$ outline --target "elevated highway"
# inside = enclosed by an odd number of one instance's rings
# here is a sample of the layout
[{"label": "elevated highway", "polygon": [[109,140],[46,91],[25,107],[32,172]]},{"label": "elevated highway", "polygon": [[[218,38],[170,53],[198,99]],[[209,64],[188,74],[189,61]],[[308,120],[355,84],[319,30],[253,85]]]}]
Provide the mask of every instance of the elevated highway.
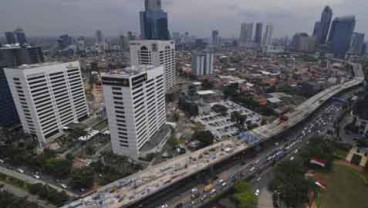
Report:
[{"label": "elevated highway", "polygon": [[[127,177],[114,182],[100,188],[95,192],[88,196],[79,199],[62,207],[65,208],[98,208],[102,207],[111,208],[116,208],[125,207],[136,203],[176,183],[201,171],[207,169],[248,149],[253,146],[235,139],[229,139],[189,154],[176,157],[166,162],[151,167]],[[308,117],[324,103],[332,97],[342,92],[360,84],[364,81],[364,75],[360,64],[349,63],[352,68],[354,74],[354,78],[346,82],[331,87],[315,95],[297,107],[291,112],[285,115],[290,119],[287,122],[281,123],[277,120],[269,124],[262,126],[251,131],[249,133],[258,138],[262,142],[267,140],[285,131],[294,126]]]}]

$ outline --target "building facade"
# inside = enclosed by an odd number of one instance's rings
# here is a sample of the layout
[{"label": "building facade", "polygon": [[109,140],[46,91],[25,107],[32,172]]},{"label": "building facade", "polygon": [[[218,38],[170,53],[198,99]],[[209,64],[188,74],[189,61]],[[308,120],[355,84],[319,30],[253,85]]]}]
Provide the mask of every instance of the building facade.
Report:
[{"label": "building facade", "polygon": [[18,123],[19,121],[18,115],[16,109],[7,80],[5,75],[4,68],[7,67],[14,67],[19,66],[25,64],[33,64],[45,62],[44,61],[43,55],[40,47],[28,47],[10,46],[6,46],[0,49],[0,126],[9,126]]},{"label": "building facade", "polygon": [[176,64],[175,57],[175,45],[174,41],[147,40],[139,40],[135,41],[130,41],[130,57],[132,66],[147,65],[157,66],[164,65],[164,71],[165,91],[167,92],[171,90],[175,86],[177,82]]},{"label": "building facade", "polygon": [[194,53],[192,57],[192,74],[196,76],[200,76],[209,75],[213,74],[214,66],[213,68],[214,60],[214,54],[209,52],[200,52],[198,53]]},{"label": "building facade", "polygon": [[259,46],[262,42],[263,26],[263,24],[261,23],[256,23],[255,39],[255,44],[256,42]]},{"label": "building facade", "polygon": [[326,44],[326,42],[328,35],[330,27],[333,14],[332,9],[328,6],[326,6],[322,12],[320,21],[316,22],[314,29],[313,36],[315,36],[318,44]]},{"label": "building facade", "polygon": [[164,70],[163,66],[154,67],[148,66],[140,66],[137,68],[132,68],[112,73],[102,75],[102,81],[105,104],[107,112],[113,152],[119,155],[123,155],[135,158],[139,158],[140,151],[146,143],[148,143],[153,135],[165,124],[166,120],[164,84]]},{"label": "building facade", "polygon": [[161,0],[145,0],[145,11],[141,11],[140,14],[141,37],[143,39],[154,40],[169,40],[170,36],[168,28],[168,16],[167,14],[162,8]]},{"label": "building facade", "polygon": [[5,68],[5,72],[9,85],[24,132],[37,136],[40,145],[46,143],[48,138],[55,138],[63,133],[63,128],[69,124],[78,122],[84,119],[89,115],[79,62],[71,62],[67,63],[47,63],[31,65],[25,65],[14,68]]},{"label": "building facade", "polygon": [[349,49],[351,40],[355,26],[356,21],[354,16],[347,16],[345,17],[338,17],[333,20],[329,37],[329,42],[331,46],[331,50],[335,57],[344,57],[348,51]]},{"label": "building facade", "polygon": [[316,48],[316,37],[312,36],[311,38],[307,33],[298,33],[294,35],[292,43],[294,50],[298,52],[314,52]]},{"label": "building facade", "polygon": [[263,36],[262,45],[264,46],[271,45],[272,43],[272,37],[274,28],[273,25],[269,24],[267,24],[265,28],[265,31]]},{"label": "building facade", "polygon": [[364,38],[365,34],[363,33],[358,33],[354,32],[351,39],[350,47],[348,53],[350,54],[357,55],[361,55],[363,54],[363,50]]},{"label": "building facade", "polygon": [[253,25],[255,24],[251,23],[243,23],[241,26],[241,31],[239,41],[242,44],[244,44],[252,42],[253,32]]}]

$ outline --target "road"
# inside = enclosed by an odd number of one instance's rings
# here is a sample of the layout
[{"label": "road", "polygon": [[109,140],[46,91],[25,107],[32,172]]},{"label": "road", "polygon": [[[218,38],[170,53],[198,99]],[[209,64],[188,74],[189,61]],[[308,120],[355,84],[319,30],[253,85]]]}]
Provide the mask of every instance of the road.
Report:
[{"label": "road", "polygon": [[19,171],[12,170],[2,166],[0,166],[0,172],[6,175],[13,177],[30,184],[36,184],[38,183],[45,184],[59,191],[65,191],[68,195],[73,197],[77,197],[77,195],[69,191],[50,183],[46,182],[42,180],[37,179],[26,174],[18,172]]},{"label": "road", "polygon": [[[261,153],[255,158],[247,161],[245,165],[238,164],[217,175],[218,179],[211,183],[218,184],[214,186],[218,195],[219,194],[227,189],[217,182],[222,179],[228,186],[234,182],[234,175],[236,180],[253,177],[252,185],[254,184],[255,189],[266,190],[269,179],[270,171],[272,165],[284,158],[289,159],[295,155],[301,147],[307,143],[309,138],[316,135],[327,135],[327,127],[333,124],[342,111],[342,107],[338,104],[333,103],[320,110],[312,119],[297,130],[288,135],[285,139],[285,142],[274,146],[268,150]],[[172,198],[167,201],[163,201],[149,204],[143,204],[143,207],[163,207],[167,204],[169,208],[175,207],[179,204],[182,204],[184,208],[189,207],[199,207],[215,196],[207,193],[204,190],[205,184],[201,184],[197,186],[191,187],[185,191],[180,190],[180,195]],[[191,191],[193,188],[197,189],[201,194],[197,199],[193,199]],[[259,194],[264,194],[264,191]]]},{"label": "road", "polygon": [[[63,207],[99,207],[103,206],[108,207],[119,207],[132,205],[141,201],[148,197],[168,188],[181,181],[209,168],[253,147],[255,144],[248,144],[239,140],[233,139],[229,139],[192,153],[190,156],[182,156],[176,157],[161,164],[156,165],[120,180],[114,182],[98,189],[95,193],[76,201],[66,205]],[[260,143],[263,143],[300,123],[311,115],[323,104],[336,94],[340,93],[360,84],[364,81],[364,75],[361,66],[357,64],[350,63],[354,72],[354,78],[344,83],[335,85],[317,94],[299,106],[292,112],[286,114],[290,119],[286,122],[280,124],[277,120],[268,125],[262,126],[248,133],[258,138]],[[230,149],[230,151],[225,151],[225,149]]]},{"label": "road", "polygon": [[12,185],[1,182],[0,182],[3,186],[0,190],[3,190],[13,194],[19,197],[23,198],[27,198],[27,202],[28,201],[38,204],[40,207],[45,208],[54,208],[55,206],[45,201],[40,199],[36,196],[30,194],[26,191]]}]

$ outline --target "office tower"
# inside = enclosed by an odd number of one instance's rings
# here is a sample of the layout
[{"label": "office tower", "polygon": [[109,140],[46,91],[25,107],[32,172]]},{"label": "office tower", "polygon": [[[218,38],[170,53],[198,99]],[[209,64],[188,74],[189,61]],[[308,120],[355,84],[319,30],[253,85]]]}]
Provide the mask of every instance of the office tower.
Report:
[{"label": "office tower", "polygon": [[256,24],[255,39],[255,44],[256,42],[259,46],[262,42],[262,37],[263,29],[263,25],[262,23],[258,23]]},{"label": "office tower", "polygon": [[85,38],[82,36],[80,36],[77,40],[77,50],[79,54],[84,54],[86,49],[85,42]]},{"label": "office tower", "polygon": [[192,74],[196,76],[200,76],[209,75],[213,74],[213,70],[214,54],[209,52],[196,52],[198,53],[194,53],[192,57]]},{"label": "office tower", "polygon": [[12,32],[5,32],[6,43],[9,44],[16,44],[17,41],[16,40],[15,34]]},{"label": "office tower", "polygon": [[164,70],[163,66],[154,67],[141,65],[141,66],[118,71],[107,74],[102,74],[102,80],[104,99],[107,112],[110,133],[111,137],[112,149],[115,154],[124,155],[135,158],[139,157],[140,151],[160,129],[166,121],[164,83]]},{"label": "office tower", "polygon": [[170,37],[168,27],[168,18],[167,14],[162,8],[161,0],[145,0],[145,11],[141,11],[140,14],[141,37],[143,39],[154,40],[169,40]]},{"label": "office tower", "polygon": [[319,43],[321,44],[325,44],[327,39],[328,33],[329,31],[332,18],[333,15],[332,10],[329,6],[326,6],[323,11],[321,16],[320,25],[321,35],[318,40]]},{"label": "office tower", "polygon": [[64,127],[71,123],[78,122],[84,119],[88,116],[88,109],[84,92],[83,83],[80,69],[79,62],[71,62],[67,63],[47,63],[32,65],[24,65],[14,68],[5,68],[5,72],[11,92],[24,132],[37,136],[40,145],[46,143],[48,138],[54,138],[62,133]]},{"label": "office tower", "polygon": [[315,51],[316,41],[316,37],[312,36],[311,38],[307,33],[298,33],[294,35],[292,43],[294,50],[298,52],[313,52]]},{"label": "office tower", "polygon": [[25,34],[22,28],[17,28],[14,32],[14,34],[17,40],[17,43],[19,43],[19,45],[23,46],[28,44],[28,42]]},{"label": "office tower", "polygon": [[365,34],[361,33],[356,33],[355,31],[352,35],[350,46],[348,53],[350,54],[357,55],[362,55],[363,51],[364,38]]},{"label": "office tower", "polygon": [[40,63],[44,61],[43,55],[40,47],[22,47],[11,45],[13,46],[7,46],[0,48],[0,126],[9,126],[18,123],[19,121],[18,115],[16,109],[9,87],[4,71],[4,67],[14,67],[19,66],[25,64],[31,64]]},{"label": "office tower", "polygon": [[104,40],[103,35],[101,30],[97,30],[96,33],[96,43],[100,44],[104,43]]},{"label": "office tower", "polygon": [[128,37],[123,36],[125,35],[120,35],[119,38],[119,40],[122,52],[123,51],[128,51],[129,49],[129,42],[127,38]]},{"label": "office tower", "polygon": [[219,31],[217,30],[213,30],[212,33],[212,45],[214,46],[218,46],[219,44]]},{"label": "office tower", "polygon": [[129,31],[128,30],[127,35],[129,41],[136,40],[137,39],[136,34],[131,31]]},{"label": "office tower", "polygon": [[241,32],[239,42],[245,44],[243,43],[248,43],[252,42],[253,32],[253,23],[243,23],[241,26]]},{"label": "office tower", "polygon": [[338,17],[333,20],[330,32],[329,38],[329,42],[331,46],[332,53],[333,53],[335,57],[344,57],[346,54],[349,48],[352,36],[355,26],[356,21],[355,20],[355,16],[347,16],[343,17]]},{"label": "office tower", "polygon": [[326,44],[326,42],[327,38],[331,23],[332,16],[333,14],[331,8],[328,6],[326,6],[322,12],[320,21],[316,22],[314,27],[313,36],[315,36],[318,44]]},{"label": "office tower", "polygon": [[65,34],[60,36],[59,37],[57,41],[58,45],[58,47],[61,51],[62,50],[68,47],[73,44],[73,38],[67,34]]},{"label": "office tower", "polygon": [[132,66],[147,65],[159,66],[162,65],[164,66],[164,71],[165,89],[166,93],[176,85],[177,79],[175,56],[175,45],[174,41],[150,40],[139,40],[135,41],[130,41],[130,52],[131,64]]},{"label": "office tower", "polygon": [[262,45],[268,46],[266,45],[271,45],[272,43],[273,27],[273,25],[269,24],[268,25],[267,23],[266,28],[263,36]]}]

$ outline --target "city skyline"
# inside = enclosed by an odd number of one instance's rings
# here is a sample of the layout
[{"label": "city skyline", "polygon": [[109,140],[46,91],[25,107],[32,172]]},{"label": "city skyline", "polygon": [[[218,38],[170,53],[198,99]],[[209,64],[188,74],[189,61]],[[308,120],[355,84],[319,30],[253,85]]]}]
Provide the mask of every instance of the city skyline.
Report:
[{"label": "city skyline", "polygon": [[[277,2],[267,2],[263,0],[255,2],[245,2],[238,0],[231,2],[215,0],[210,4],[205,0],[196,1],[192,0],[186,1],[163,0],[162,5],[163,9],[169,14],[169,32],[188,32],[200,37],[210,37],[210,31],[217,28],[224,38],[238,38],[239,25],[243,22],[258,22],[271,23],[275,26],[274,37],[291,36],[297,32],[306,32],[310,34],[313,29],[315,21],[320,15],[321,10],[328,4],[333,10],[335,16],[355,15],[357,19],[356,32],[367,33],[368,19],[364,14],[364,5],[368,3],[358,0],[353,4],[343,0],[333,0],[301,2],[289,0],[284,0]],[[16,27],[22,27],[29,36],[53,36],[64,33],[68,33],[72,35],[83,35],[92,36],[96,29],[100,29],[108,36],[114,36],[129,31],[133,31],[139,34],[139,11],[144,10],[144,1],[122,0],[109,0],[102,2],[96,0],[90,1],[82,0],[74,1],[66,0],[58,2],[50,2],[43,0],[23,0],[22,2],[2,1],[0,7],[7,9],[0,13],[0,18],[9,20],[0,23],[0,27],[4,31],[11,31]],[[199,21],[195,19],[199,16],[204,17]]]}]

